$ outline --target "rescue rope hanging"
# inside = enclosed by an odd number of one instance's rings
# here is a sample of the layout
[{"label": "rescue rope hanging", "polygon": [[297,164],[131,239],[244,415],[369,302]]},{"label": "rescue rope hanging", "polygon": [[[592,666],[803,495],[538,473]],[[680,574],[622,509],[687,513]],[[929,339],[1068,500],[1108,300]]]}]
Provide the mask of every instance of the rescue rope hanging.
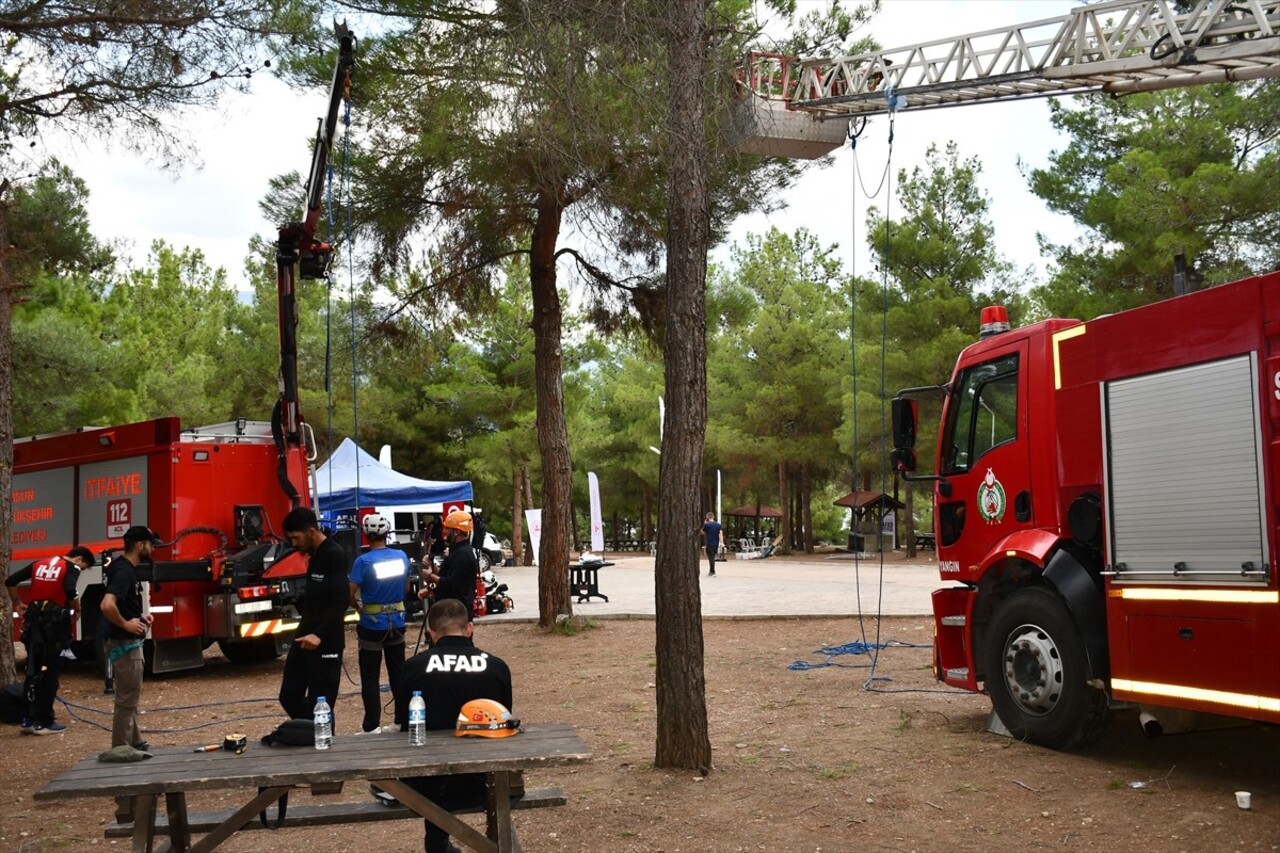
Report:
[{"label": "rescue rope hanging", "polygon": [[[352,376],[352,391],[353,439],[359,444],[358,364],[357,353],[356,300],[355,294],[351,208],[350,132],[351,118],[351,105],[348,88],[345,98],[343,148],[343,164],[342,187],[345,192],[345,249],[344,256],[347,262]],[[357,463],[355,467],[355,503],[357,516],[361,505],[360,496],[360,468],[357,455]]]},{"label": "rescue rope hanging", "polygon": [[[351,104],[349,85],[343,92],[344,108],[342,122],[344,126],[343,143],[342,172],[339,181],[339,198],[345,201],[344,246],[348,267],[348,286],[352,380],[353,439],[358,443],[359,426],[357,337],[353,253],[353,229],[350,212],[351,203],[350,148]],[[332,380],[333,364],[333,329],[332,325],[333,305],[333,278],[326,276],[326,312],[325,387],[327,403],[327,442],[330,449],[334,447],[333,429],[335,406]],[[334,168],[331,160],[327,167],[326,181],[327,205],[327,220],[331,236],[336,229],[333,198]],[[357,514],[360,506],[360,467],[358,459],[355,468],[355,502]],[[329,492],[333,491],[333,466],[328,466]]]}]

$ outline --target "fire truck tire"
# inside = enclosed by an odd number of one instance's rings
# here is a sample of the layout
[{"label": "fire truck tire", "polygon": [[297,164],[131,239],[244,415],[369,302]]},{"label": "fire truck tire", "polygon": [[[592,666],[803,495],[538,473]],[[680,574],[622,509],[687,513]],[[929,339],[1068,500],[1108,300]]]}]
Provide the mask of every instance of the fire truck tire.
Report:
[{"label": "fire truck tire", "polygon": [[988,629],[984,660],[985,685],[997,715],[1015,738],[1053,749],[1068,750],[1084,747],[1102,735],[1112,717],[1105,692],[1090,685],[1091,677],[1085,643],[1063,601],[1052,591],[1043,587],[1030,587],[1010,595],[998,604]]},{"label": "fire truck tire", "polygon": [[274,636],[264,636],[242,640],[218,640],[220,652],[233,664],[246,664],[262,662],[278,658]]}]

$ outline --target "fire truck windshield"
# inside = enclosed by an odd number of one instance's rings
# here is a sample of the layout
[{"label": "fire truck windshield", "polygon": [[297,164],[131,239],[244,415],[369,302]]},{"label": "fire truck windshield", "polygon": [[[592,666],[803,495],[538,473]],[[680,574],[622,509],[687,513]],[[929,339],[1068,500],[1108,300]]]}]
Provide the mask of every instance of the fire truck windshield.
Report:
[{"label": "fire truck windshield", "polygon": [[947,422],[943,437],[943,452],[940,474],[967,472],[989,449],[1017,438],[1017,398],[1018,354],[1011,353],[988,362],[965,369],[954,384],[948,407]]}]

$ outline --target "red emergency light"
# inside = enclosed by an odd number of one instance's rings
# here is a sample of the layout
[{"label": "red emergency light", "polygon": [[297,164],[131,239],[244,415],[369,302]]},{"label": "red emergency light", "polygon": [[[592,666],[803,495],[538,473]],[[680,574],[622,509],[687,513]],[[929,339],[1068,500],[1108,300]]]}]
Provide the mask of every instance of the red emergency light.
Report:
[{"label": "red emergency light", "polygon": [[1007,310],[1004,306],[988,306],[981,309],[980,322],[980,338],[986,338],[998,334],[1009,331],[1011,327],[1009,322]]}]

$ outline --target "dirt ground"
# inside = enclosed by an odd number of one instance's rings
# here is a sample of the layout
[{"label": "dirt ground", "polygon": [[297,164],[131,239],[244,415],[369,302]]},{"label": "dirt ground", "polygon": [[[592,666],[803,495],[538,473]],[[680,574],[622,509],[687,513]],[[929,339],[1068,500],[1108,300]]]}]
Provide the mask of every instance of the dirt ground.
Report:
[{"label": "dirt ground", "polygon": [[[939,691],[930,674],[930,620],[912,617],[863,622],[847,619],[709,620],[705,626],[707,697],[715,767],[710,775],[655,769],[654,621],[601,620],[574,636],[547,635],[530,624],[478,624],[477,645],[508,660],[516,676],[516,714],[527,721],[561,721],[575,724],[595,756],[589,765],[549,770],[528,782],[563,786],[569,806],[517,813],[517,826],[526,851],[988,851],[1077,850],[1235,851],[1280,850],[1280,727],[1249,725],[1147,740],[1132,712],[1120,714],[1101,745],[1079,754],[1058,754],[986,733],[986,697]],[[80,665],[64,675],[59,717],[71,725],[63,736],[20,736],[17,727],[0,727],[0,749],[8,779],[0,791],[0,851],[128,849],[128,841],[103,838],[112,807],[105,799],[35,805],[30,794],[52,776],[107,746],[110,704],[93,669]],[[281,718],[276,701],[281,662],[234,668],[211,650],[206,670],[146,681],[143,727],[154,745],[196,745],[238,729],[261,737]],[[421,823],[393,821],[375,825],[239,833],[220,849],[231,851],[420,851]],[[868,655],[836,655],[825,668],[789,669],[794,662],[822,663],[815,649],[864,639],[883,642],[873,673]],[[352,733],[359,702],[356,684],[348,678],[336,710],[339,737]],[[191,810],[239,806],[249,794],[235,797],[193,795]],[[1235,790],[1252,791],[1253,810],[1236,808]],[[347,671],[356,678],[354,640],[347,649]],[[367,792],[350,787],[335,798],[364,799]]]}]

